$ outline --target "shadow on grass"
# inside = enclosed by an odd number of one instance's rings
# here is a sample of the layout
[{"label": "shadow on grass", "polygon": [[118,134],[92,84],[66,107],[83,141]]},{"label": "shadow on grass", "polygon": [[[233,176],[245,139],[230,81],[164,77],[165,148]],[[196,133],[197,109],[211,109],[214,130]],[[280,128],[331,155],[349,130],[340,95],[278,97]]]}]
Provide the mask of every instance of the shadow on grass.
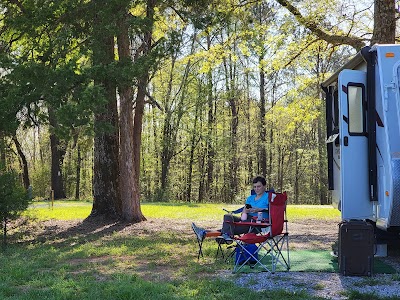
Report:
[{"label": "shadow on grass", "polygon": [[[12,240],[16,241],[20,244],[45,243],[61,246],[65,244],[70,244],[72,240],[78,243],[83,243],[92,242],[120,231],[132,224],[123,222],[117,219],[101,217],[93,217],[91,216],[74,225],[68,226],[64,228],[59,224],[50,225],[46,224],[43,230],[40,227],[40,221],[34,220],[30,222],[25,222],[30,224],[25,224],[25,229],[16,232],[11,236]],[[18,241],[19,238],[24,235],[33,236],[33,239],[29,239],[24,241]],[[35,230],[42,231],[39,233],[35,232]],[[76,223],[73,220],[72,223]]]}]

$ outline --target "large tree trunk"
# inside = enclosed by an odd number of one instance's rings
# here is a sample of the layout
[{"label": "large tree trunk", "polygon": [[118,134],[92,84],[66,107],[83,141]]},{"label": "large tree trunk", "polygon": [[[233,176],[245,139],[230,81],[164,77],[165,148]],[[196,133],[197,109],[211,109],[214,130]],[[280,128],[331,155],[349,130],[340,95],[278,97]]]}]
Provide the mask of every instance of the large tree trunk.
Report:
[{"label": "large tree trunk", "polygon": [[[116,85],[111,76],[104,75],[95,79],[95,85],[104,91],[104,96],[107,102],[95,115],[94,130],[95,128],[94,149],[93,199],[93,204],[91,216],[101,215],[107,217],[115,217],[120,215],[121,209],[121,205],[118,184],[119,175],[118,154],[119,144],[118,139],[119,135],[118,128],[118,123],[116,91]],[[102,67],[106,72],[114,61],[114,36],[110,31],[108,22],[104,17],[105,13],[109,8],[107,3],[101,0],[97,0],[94,7],[96,11],[95,20],[95,27],[93,39],[93,61],[95,66]],[[110,127],[105,131],[105,125]]]},{"label": "large tree trunk", "polygon": [[[119,85],[120,105],[120,117],[119,121],[120,127],[120,188],[122,207],[122,218],[128,222],[145,220],[140,211],[140,215],[135,214],[135,193],[139,193],[134,185],[136,179],[135,176],[134,160],[133,155],[134,151],[133,142],[133,89],[131,85]],[[129,38],[128,25],[126,15],[118,23],[120,31],[118,38],[118,50],[119,58],[122,63],[130,63],[131,58],[129,44]],[[139,208],[140,210],[140,204],[138,204]]]},{"label": "large tree trunk", "polygon": [[[120,215],[121,207],[118,185],[119,172],[118,157],[118,138],[117,113],[115,90],[115,84],[105,84],[108,93],[107,98],[110,101],[106,107],[106,112],[95,114],[94,160],[93,189],[93,206],[91,216],[102,215],[108,217],[115,217]],[[101,127],[105,124],[112,124],[111,132],[106,131]]]},{"label": "large tree trunk", "polygon": [[133,196],[133,201],[132,205],[133,211],[132,218],[132,222],[139,222],[147,220],[146,219],[141,212],[140,201],[140,153],[142,130],[142,124],[144,109],[145,92],[147,85],[148,79],[148,75],[139,81],[138,90],[136,99],[136,103],[134,119],[133,136],[133,166],[134,168],[132,188]]},{"label": "large tree trunk", "polygon": [[[54,194],[54,199],[61,199],[66,198],[64,187],[62,171],[62,167],[65,153],[66,153],[65,146],[61,144],[59,139],[52,129],[50,135],[51,157],[51,188]],[[49,110],[49,123],[54,130],[58,125],[54,113],[50,107]]]},{"label": "large tree trunk", "polygon": [[374,0],[374,27],[373,36],[371,41],[371,45],[376,43],[395,44],[396,18],[395,1],[385,0]]},{"label": "large tree trunk", "polygon": [[[133,136],[133,156],[134,178],[132,185],[133,191],[133,218],[132,222],[138,222],[146,220],[141,211],[140,202],[140,161],[142,128],[146,90],[149,79],[149,71],[147,68],[141,75],[138,81],[138,88],[136,98],[136,104],[134,117]],[[152,34],[154,19],[155,0],[147,0],[146,17],[149,21],[149,25],[144,35],[144,41],[142,47],[142,55],[145,56],[150,53],[152,46],[151,42],[152,40]]]},{"label": "large tree trunk", "polygon": [[13,139],[15,145],[20,159],[23,175],[23,185],[27,191],[30,185],[29,173],[28,169],[28,165],[26,157],[22,150],[22,148],[16,136],[14,136]]}]

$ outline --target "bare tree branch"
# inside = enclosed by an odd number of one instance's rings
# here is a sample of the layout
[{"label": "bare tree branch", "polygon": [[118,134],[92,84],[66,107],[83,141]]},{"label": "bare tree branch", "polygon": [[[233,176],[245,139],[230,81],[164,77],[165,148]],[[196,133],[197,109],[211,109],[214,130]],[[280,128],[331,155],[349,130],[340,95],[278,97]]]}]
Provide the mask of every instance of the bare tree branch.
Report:
[{"label": "bare tree branch", "polygon": [[303,16],[299,10],[291,4],[289,0],[276,0],[279,4],[286,8],[289,12],[293,14],[297,21],[308,29],[314,34],[321,39],[331,44],[336,45],[348,45],[358,50],[365,46],[365,42],[361,39],[357,37],[345,35],[338,35],[330,34],[322,29],[317,23]]},{"label": "bare tree branch", "polygon": [[21,12],[25,14],[26,12],[26,11],[24,7],[20,1],[18,0],[9,0],[8,2],[15,5],[19,8]]},{"label": "bare tree branch", "polygon": [[145,102],[148,103],[152,105],[153,107],[155,106],[162,111],[164,111],[160,104],[153,98],[147,90],[146,89],[145,93],[148,98],[148,101]]}]

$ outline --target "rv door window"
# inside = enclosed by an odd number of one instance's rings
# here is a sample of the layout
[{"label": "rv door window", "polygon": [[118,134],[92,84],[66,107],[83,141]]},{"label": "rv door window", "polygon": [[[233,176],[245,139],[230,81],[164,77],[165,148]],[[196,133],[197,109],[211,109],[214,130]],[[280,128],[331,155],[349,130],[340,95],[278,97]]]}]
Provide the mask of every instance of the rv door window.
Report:
[{"label": "rv door window", "polygon": [[364,109],[363,105],[364,101],[364,85],[352,85],[348,84],[348,110],[349,134],[364,134]]}]

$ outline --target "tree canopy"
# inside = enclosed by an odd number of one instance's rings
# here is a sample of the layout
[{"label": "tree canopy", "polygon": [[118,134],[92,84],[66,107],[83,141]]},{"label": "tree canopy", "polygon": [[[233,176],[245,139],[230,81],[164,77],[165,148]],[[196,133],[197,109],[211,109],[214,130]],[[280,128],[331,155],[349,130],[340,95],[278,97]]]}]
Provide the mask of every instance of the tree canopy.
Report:
[{"label": "tree canopy", "polygon": [[140,201],[240,201],[248,192],[250,180],[255,175],[265,175],[270,187],[288,191],[294,203],[328,203],[324,123],[324,106],[318,85],[333,71],[363,46],[373,43],[393,43],[397,42],[395,2],[381,0],[238,1],[146,0],[83,1],[75,0],[1,0],[0,5],[0,140],[1,160],[9,166],[24,173],[32,184],[35,196],[47,198],[52,190],[55,198],[86,197],[94,199],[92,215],[106,215],[136,222],[145,219],[140,210]]}]

